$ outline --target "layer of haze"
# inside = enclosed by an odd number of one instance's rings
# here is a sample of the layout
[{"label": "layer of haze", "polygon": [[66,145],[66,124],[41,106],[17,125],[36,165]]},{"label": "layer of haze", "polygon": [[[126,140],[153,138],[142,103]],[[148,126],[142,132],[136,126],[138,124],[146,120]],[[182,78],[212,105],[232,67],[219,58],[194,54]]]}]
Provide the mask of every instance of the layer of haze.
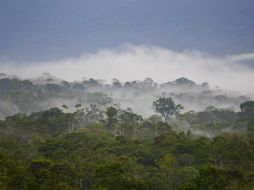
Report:
[{"label": "layer of haze", "polygon": [[9,74],[13,74],[23,78],[33,78],[37,77],[43,73],[47,72],[59,78],[70,81],[77,80],[82,80],[82,78],[93,78],[106,80],[106,82],[111,82],[112,78],[117,78],[121,81],[136,80],[142,80],[147,77],[151,77],[157,82],[165,82],[173,80],[177,78],[184,77],[188,78],[198,83],[207,82],[213,87],[218,86],[223,89],[237,91],[245,93],[254,93],[254,87],[252,83],[254,80],[254,69],[242,63],[254,61],[254,53],[234,55],[229,55],[222,57],[217,57],[196,51],[190,51],[178,52],[159,47],[151,46],[139,46],[128,45],[115,49],[105,49],[99,50],[95,53],[91,54],[84,54],[78,57],[73,57],[61,60],[47,61],[48,62],[27,63],[23,65],[15,63],[0,63],[0,71]]}]

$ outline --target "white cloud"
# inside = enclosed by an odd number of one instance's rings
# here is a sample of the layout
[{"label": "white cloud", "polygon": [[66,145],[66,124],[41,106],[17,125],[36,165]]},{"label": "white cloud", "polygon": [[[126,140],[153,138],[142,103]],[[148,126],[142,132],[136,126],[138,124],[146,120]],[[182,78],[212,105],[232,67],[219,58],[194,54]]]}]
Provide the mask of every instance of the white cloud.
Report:
[{"label": "white cloud", "polygon": [[243,54],[230,56],[227,57],[233,61],[254,61],[254,53],[247,53]]},{"label": "white cloud", "polygon": [[222,57],[216,57],[196,51],[190,51],[178,52],[154,46],[134,46],[130,45],[116,49],[104,49],[92,54],[84,54],[79,57],[55,61],[31,63],[25,65],[13,64],[0,64],[0,68],[1,72],[17,75],[26,78],[36,77],[44,72],[48,72],[60,78],[67,80],[81,80],[82,77],[104,79],[108,81],[115,77],[123,81],[130,80],[142,80],[147,77],[151,77],[158,82],[166,82],[181,77],[186,77],[197,82],[202,82],[207,81],[213,86],[217,85],[224,89],[246,92],[254,92],[254,70],[240,62],[254,60],[254,54],[247,54],[233,55]]}]

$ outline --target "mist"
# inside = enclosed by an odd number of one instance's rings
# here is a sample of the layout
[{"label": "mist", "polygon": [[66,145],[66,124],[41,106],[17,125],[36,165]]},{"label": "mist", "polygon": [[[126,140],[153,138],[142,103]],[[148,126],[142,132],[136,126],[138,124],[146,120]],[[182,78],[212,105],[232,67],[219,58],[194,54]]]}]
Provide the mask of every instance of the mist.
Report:
[{"label": "mist", "polygon": [[42,73],[47,72],[59,78],[69,81],[79,81],[85,78],[94,78],[106,80],[106,82],[111,82],[112,78],[116,78],[121,81],[136,80],[142,80],[147,77],[151,77],[157,82],[166,82],[177,78],[184,77],[197,82],[207,82],[213,87],[218,86],[223,89],[245,93],[254,93],[254,87],[252,83],[254,80],[254,69],[246,64],[254,62],[254,53],[234,55],[226,55],[222,57],[218,57],[202,52],[194,50],[188,50],[180,52],[174,51],[160,47],[143,45],[138,46],[130,45],[125,45],[115,49],[102,49],[92,53],[85,53],[77,57],[71,57],[60,60],[55,60],[43,62],[32,62],[24,64],[20,64],[15,62],[1,62],[0,67],[0,71],[12,75],[17,75],[23,78],[36,78]]}]

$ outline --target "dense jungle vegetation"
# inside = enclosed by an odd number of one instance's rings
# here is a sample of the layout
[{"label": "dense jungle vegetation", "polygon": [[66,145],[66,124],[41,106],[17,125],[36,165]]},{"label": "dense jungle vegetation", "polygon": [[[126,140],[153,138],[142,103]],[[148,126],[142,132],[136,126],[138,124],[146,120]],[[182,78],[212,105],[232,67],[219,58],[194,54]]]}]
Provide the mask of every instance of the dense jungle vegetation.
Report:
[{"label": "dense jungle vegetation", "polygon": [[[0,95],[2,116],[7,116],[0,120],[0,190],[7,190],[250,190],[254,189],[254,102],[245,97],[218,95],[223,91],[217,90],[210,90],[207,84],[198,85],[183,78],[169,84],[164,84],[159,86],[148,79],[144,82],[133,82],[122,85],[119,81],[115,80],[112,86],[102,85],[91,79],[82,83],[75,83],[61,82],[64,84],[34,84],[30,81],[23,81],[16,79],[0,79]],[[125,101],[132,99],[133,105],[148,94],[151,99],[148,112],[153,113],[148,116],[143,115],[128,107],[117,104],[116,99],[102,93],[103,90],[117,94],[121,99],[126,92]],[[239,101],[238,109],[209,106],[202,110],[189,111],[185,109],[185,103],[189,100],[197,105],[199,101],[207,104],[216,102],[218,104],[227,100],[229,104],[236,105]],[[43,110],[31,111],[40,105],[41,109],[51,105],[45,104],[50,101],[57,101],[58,106]],[[17,108],[17,113],[8,115],[6,109],[14,110],[13,106]],[[164,90],[172,88],[176,90],[174,94]],[[188,90],[183,93],[184,88]],[[72,97],[74,101],[69,101]]]},{"label": "dense jungle vegetation", "polygon": [[[202,190],[206,189],[213,190],[235,189],[250,190],[254,188],[254,108],[252,100],[241,104],[241,112],[235,112],[231,110],[211,107],[202,112],[197,112],[180,113],[180,105],[176,105],[171,98],[160,98],[154,102],[154,109],[159,113],[148,118],[143,118],[130,109],[124,110],[114,107],[109,107],[104,111],[99,110],[95,105],[91,105],[89,109],[84,110],[80,104],[75,105],[76,111],[72,113],[64,113],[60,108],[52,108],[45,111],[33,113],[29,115],[17,114],[7,117],[0,122],[0,189],[24,190],[29,189],[48,190],[101,189],[115,190],[128,189],[138,189],[142,190],[149,189],[162,190],[166,189],[193,190]],[[211,139],[191,132],[192,128],[197,128],[208,133],[230,128],[235,130],[222,132]],[[189,120],[191,125],[189,130],[182,131],[176,130],[181,123]],[[63,105],[63,109],[68,106]]]}]

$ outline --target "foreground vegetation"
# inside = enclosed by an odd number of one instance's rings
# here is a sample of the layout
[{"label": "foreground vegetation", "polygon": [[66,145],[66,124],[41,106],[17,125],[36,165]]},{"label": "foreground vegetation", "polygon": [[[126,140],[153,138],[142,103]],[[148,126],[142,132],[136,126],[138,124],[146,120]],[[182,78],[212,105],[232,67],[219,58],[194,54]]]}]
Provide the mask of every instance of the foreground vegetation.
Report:
[{"label": "foreground vegetation", "polygon": [[[161,115],[154,115],[146,119],[139,115],[133,113],[131,109],[123,110],[116,107],[108,107],[105,112],[92,105],[87,109],[82,109],[82,105],[76,105],[76,111],[72,113],[65,113],[56,107],[49,110],[28,115],[18,114],[11,116],[0,122],[0,189],[17,190],[101,190],[201,190],[252,190],[254,186],[254,109],[253,102],[247,102],[241,105],[241,112],[235,112],[229,109],[217,109],[209,106],[204,112],[191,112],[180,114],[181,105],[175,105],[171,99],[158,99],[154,104],[154,109]],[[195,134],[195,130],[211,134],[214,138],[210,138]],[[172,105],[170,112],[164,111],[169,107],[160,104],[167,104]],[[184,123],[188,123],[189,128],[183,127]],[[63,109],[67,109],[67,105],[62,105]]]}]

